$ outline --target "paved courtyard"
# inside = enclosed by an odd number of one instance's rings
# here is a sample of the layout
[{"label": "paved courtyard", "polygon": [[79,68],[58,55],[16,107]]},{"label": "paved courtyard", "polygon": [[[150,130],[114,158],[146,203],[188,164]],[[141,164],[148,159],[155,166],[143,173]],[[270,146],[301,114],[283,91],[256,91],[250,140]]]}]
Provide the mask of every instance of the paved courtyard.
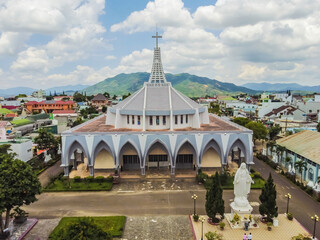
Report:
[{"label": "paved courtyard", "polygon": [[39,221],[38,222],[26,236],[24,239],[25,240],[43,240],[48,239],[49,235],[58,224],[60,220],[60,218],[56,218],[54,219],[39,219]]},{"label": "paved courtyard", "polygon": [[[279,227],[272,227],[272,231],[268,231],[266,224],[259,223],[259,228],[253,229],[249,229],[249,231],[245,231],[241,229],[231,229],[230,225],[224,220],[226,224],[225,228],[222,232],[218,226],[214,226],[207,223],[207,215],[204,223],[203,230],[204,234],[210,231],[212,232],[216,231],[222,234],[225,240],[239,240],[243,239],[244,232],[248,235],[251,232],[254,240],[269,240],[273,239],[278,240],[289,240],[293,237],[301,233],[303,234],[307,234],[306,230],[295,220],[294,221],[290,221],[286,218],[284,214],[278,216],[279,222]],[[201,223],[192,221],[197,240],[201,240]]]},{"label": "paved courtyard", "polygon": [[168,240],[172,239],[177,240],[192,240],[193,236],[188,216],[182,216],[178,215],[178,216],[128,216],[123,237],[122,240],[131,240],[135,239],[144,240]]}]

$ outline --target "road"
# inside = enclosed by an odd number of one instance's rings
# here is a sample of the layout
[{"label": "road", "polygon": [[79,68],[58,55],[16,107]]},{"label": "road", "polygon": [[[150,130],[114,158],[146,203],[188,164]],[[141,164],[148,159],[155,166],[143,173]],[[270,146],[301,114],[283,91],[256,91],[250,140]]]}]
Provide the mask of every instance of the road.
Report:
[{"label": "road", "polygon": [[[40,195],[38,201],[24,208],[32,216],[40,218],[53,218],[67,216],[90,216],[113,215],[181,215],[193,213],[193,202],[190,196],[194,193],[198,194],[197,205],[197,213],[201,214],[205,214],[205,190],[199,190],[198,186],[190,184],[190,189],[196,190],[169,190],[147,191],[118,191],[114,190],[110,192],[80,192],[58,193],[44,193]],[[284,177],[277,173],[262,161],[255,160],[255,164],[254,169],[260,172],[265,179],[271,173],[277,186],[277,204],[279,208],[279,213],[285,213],[287,199],[283,196],[289,192],[292,196],[290,203],[290,211],[294,216],[311,234],[313,230],[313,223],[309,216],[316,214],[320,217],[320,205],[309,196],[290,182]],[[254,209],[253,213],[258,213],[258,200],[261,190],[251,190],[249,200],[252,204]],[[233,201],[234,194],[232,190],[224,190],[225,212],[230,212],[229,204]],[[320,231],[317,231],[317,236],[320,240]]]},{"label": "road", "polygon": [[[316,213],[320,217],[320,204],[313,199],[307,194],[283,176],[277,173],[269,166],[262,161],[254,158],[255,165],[253,168],[257,171],[259,171],[266,180],[271,172],[273,178],[276,185],[277,193],[277,202],[279,206],[281,204],[279,211],[280,213],[286,211],[286,207],[283,209],[283,203],[286,206],[287,199],[285,197],[286,194],[289,193],[293,196],[289,204],[289,212],[292,212],[294,217],[311,233],[313,233],[314,222],[309,218]],[[320,227],[318,223],[318,229],[316,233],[317,238],[320,239]]]}]

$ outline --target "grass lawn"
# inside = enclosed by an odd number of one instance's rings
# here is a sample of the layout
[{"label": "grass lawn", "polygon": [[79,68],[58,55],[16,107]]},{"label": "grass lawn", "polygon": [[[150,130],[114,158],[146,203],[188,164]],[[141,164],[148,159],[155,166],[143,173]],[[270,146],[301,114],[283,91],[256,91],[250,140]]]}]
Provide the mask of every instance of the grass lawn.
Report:
[{"label": "grass lawn", "polygon": [[[253,178],[254,184],[251,185],[251,189],[260,189],[264,186],[265,182],[266,181],[260,178]],[[230,176],[229,176],[226,182],[226,184],[222,185],[222,188],[225,189],[233,189],[234,187],[233,183],[234,177]],[[210,178],[206,180],[205,187],[205,188],[209,189],[211,182],[212,184],[212,179]]]},{"label": "grass lawn", "polygon": [[25,125],[30,123],[32,122],[26,119],[19,119],[11,121],[11,125],[12,124],[16,126],[20,126]]},{"label": "grass lawn", "polygon": [[[125,216],[108,216],[106,217],[91,217],[97,225],[101,227],[103,231],[108,232],[114,237],[120,237],[122,236],[126,218]],[[51,233],[49,237],[49,239],[51,238],[63,228],[69,224],[76,222],[80,218],[78,217],[65,217],[61,219],[59,223],[56,227]]]},{"label": "grass lawn", "polygon": [[[52,192],[73,191],[109,191],[113,188],[113,183],[108,181],[98,182],[94,181],[92,182],[88,182],[84,180],[82,180],[79,182],[75,182],[74,179],[66,180],[60,179],[56,179],[53,183],[49,184],[46,188],[43,189],[44,192]],[[70,187],[69,185],[70,182]]]}]

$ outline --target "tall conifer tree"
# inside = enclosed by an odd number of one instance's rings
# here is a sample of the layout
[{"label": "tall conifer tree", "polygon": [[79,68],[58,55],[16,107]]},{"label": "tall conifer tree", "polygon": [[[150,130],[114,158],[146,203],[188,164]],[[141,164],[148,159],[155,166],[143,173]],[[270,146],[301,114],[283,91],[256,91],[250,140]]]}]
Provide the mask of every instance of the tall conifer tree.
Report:
[{"label": "tall conifer tree", "polygon": [[261,202],[259,209],[260,214],[267,217],[267,222],[272,222],[273,218],[278,216],[278,208],[276,204],[276,194],[277,196],[276,187],[274,183],[273,184],[273,179],[270,172],[267,182],[263,188],[261,194],[259,198]]},{"label": "tall conifer tree", "polygon": [[212,222],[218,222],[218,220],[216,217],[217,213],[218,213],[223,217],[225,209],[224,206],[224,201],[222,197],[223,190],[222,190],[218,173],[216,173],[213,179],[212,185],[211,185],[209,190],[207,190],[206,197],[206,204],[205,206],[207,215],[211,218]]}]

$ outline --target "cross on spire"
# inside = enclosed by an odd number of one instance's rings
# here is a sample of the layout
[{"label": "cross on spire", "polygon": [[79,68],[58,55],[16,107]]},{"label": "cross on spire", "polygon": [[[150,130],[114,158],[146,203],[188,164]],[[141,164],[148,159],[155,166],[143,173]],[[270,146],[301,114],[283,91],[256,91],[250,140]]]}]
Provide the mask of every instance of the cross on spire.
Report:
[{"label": "cross on spire", "polygon": [[152,38],[156,38],[156,48],[158,48],[158,39],[163,37],[159,35],[158,36],[158,32],[156,32],[156,36],[152,36]]}]

